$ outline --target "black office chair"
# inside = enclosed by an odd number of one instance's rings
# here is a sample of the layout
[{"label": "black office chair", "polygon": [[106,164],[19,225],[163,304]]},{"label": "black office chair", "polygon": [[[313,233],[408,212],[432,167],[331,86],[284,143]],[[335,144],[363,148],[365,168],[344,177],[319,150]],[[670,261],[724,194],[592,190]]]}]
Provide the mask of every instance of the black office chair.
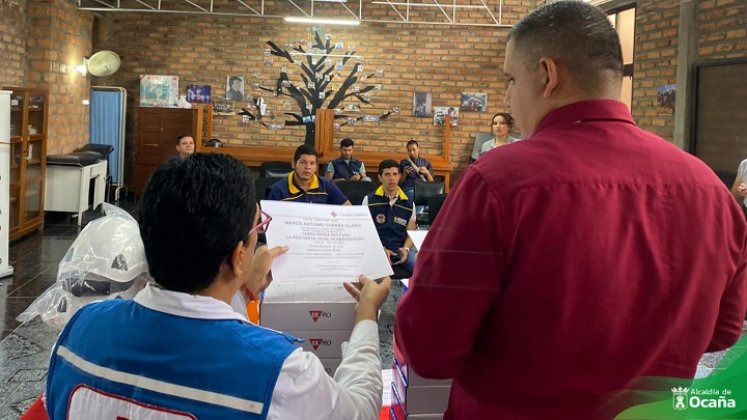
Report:
[{"label": "black office chair", "polygon": [[427,208],[428,220],[430,224],[433,224],[446,198],[446,194],[443,194],[427,198]]},{"label": "black office chair", "polygon": [[363,181],[341,181],[336,184],[353,205],[360,205],[365,196],[375,191],[377,187],[374,183]]},{"label": "black office chair", "polygon": [[268,198],[270,187],[281,180],[277,178],[255,178],[255,192],[257,203]]},{"label": "black office chair", "polygon": [[402,265],[394,265],[393,267],[392,265],[393,275],[389,278],[394,279],[404,279],[409,278],[413,275],[412,274],[409,270]]},{"label": "black office chair", "polygon": [[259,174],[260,178],[284,178],[293,170],[291,164],[287,162],[275,161],[270,161],[268,162],[263,162],[260,166],[259,170]]},{"label": "black office chair", "polygon": [[424,209],[416,214],[416,219],[418,226],[426,226],[433,222],[429,219],[428,212],[428,200],[433,197],[443,195],[445,191],[445,182],[430,182],[416,181],[415,184],[413,200],[417,210],[418,207]]}]

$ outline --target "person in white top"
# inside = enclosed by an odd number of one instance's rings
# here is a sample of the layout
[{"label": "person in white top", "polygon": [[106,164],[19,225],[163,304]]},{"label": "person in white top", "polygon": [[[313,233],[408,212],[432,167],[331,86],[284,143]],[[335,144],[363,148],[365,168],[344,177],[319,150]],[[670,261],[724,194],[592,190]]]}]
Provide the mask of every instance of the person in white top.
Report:
[{"label": "person in white top", "polygon": [[220,154],[195,154],[188,159],[168,161],[153,174],[141,199],[138,221],[151,276],[157,282],[148,284],[132,301],[120,299],[104,301],[82,307],[68,325],[54,348],[48,377],[47,410],[51,418],[62,418],[74,412],[77,418],[130,417],[133,409],[144,412],[137,418],[187,418],[331,419],[376,420],[381,409],[382,385],[377,313],[388,295],[391,281],[388,277],[376,282],[361,276],[359,284],[345,283],[345,288],[357,300],[356,323],[333,378],[327,375],[318,357],[293,345],[295,338],[252,324],[231,308],[231,298],[241,289],[251,296],[261,293],[271,282],[270,270],[273,258],[287,251],[288,247],[260,248],[255,252],[257,237],[270,223],[271,216],[261,220],[250,169],[233,157]]},{"label": "person in white top", "polygon": [[510,135],[510,133],[514,126],[514,119],[509,113],[499,112],[494,115],[492,119],[491,128],[494,137],[482,144],[480,151],[480,156],[492,149],[498,147],[518,141],[519,139]]},{"label": "person in white top", "polygon": [[731,188],[731,192],[737,200],[743,207],[747,205],[747,158],[739,164],[736,176],[733,184]]}]

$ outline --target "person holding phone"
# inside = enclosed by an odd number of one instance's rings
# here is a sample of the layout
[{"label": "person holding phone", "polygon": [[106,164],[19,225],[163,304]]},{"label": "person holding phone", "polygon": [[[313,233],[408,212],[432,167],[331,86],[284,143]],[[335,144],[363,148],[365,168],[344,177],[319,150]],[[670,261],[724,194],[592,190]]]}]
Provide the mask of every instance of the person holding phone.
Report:
[{"label": "person holding phone", "polygon": [[399,167],[401,176],[401,188],[410,199],[414,199],[415,181],[434,182],[433,171],[430,161],[419,156],[419,146],[416,140],[412,139],[408,141],[406,146],[408,154],[407,158],[400,161]]},{"label": "person holding phone", "polygon": [[374,192],[363,198],[362,205],[368,206],[385,252],[393,266],[402,264],[411,274],[415,266],[417,251],[412,249],[413,243],[406,231],[416,229],[416,215],[413,201],[398,185],[401,177],[398,163],[393,160],[384,160],[379,165],[378,175],[381,186]]}]

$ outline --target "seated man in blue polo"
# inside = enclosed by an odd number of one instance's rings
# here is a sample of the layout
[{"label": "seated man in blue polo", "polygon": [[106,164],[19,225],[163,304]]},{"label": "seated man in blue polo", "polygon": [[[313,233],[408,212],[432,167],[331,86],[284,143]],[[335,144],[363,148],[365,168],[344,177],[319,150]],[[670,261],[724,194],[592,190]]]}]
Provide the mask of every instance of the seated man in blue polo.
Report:
[{"label": "seated man in blue polo", "polygon": [[381,185],[376,191],[366,196],[361,205],[368,206],[386,254],[393,265],[403,264],[406,269],[412,273],[415,265],[417,251],[412,249],[413,243],[406,231],[416,229],[416,219],[414,203],[398,186],[400,179],[399,164],[393,160],[384,160],[379,165],[378,175]]},{"label": "seated man in blue polo", "polygon": [[274,258],[288,249],[283,247],[255,249],[258,234],[269,225],[271,218],[260,219],[251,172],[243,163],[226,154],[195,154],[183,161],[174,159],[155,170],[141,198],[138,220],[149,270],[156,283],[149,283],[133,300],[115,299],[90,304],[77,311],[65,328],[53,350],[47,379],[46,406],[49,419],[334,419],[341,420],[378,418],[382,397],[382,385],[377,312],[389,293],[390,278],[384,278],[380,284],[361,276],[361,289],[346,283],[346,288],[357,301],[356,323],[333,379],[328,375],[316,355],[294,346],[295,338],[250,323],[230,306],[231,298],[241,289],[256,296],[270,284],[269,271]]},{"label": "seated man in blue polo", "polygon": [[325,204],[350,205],[350,201],[347,198],[333,182],[327,179],[316,175],[318,167],[318,155],[313,146],[303,144],[295,150],[292,166],[294,170],[284,179],[279,181],[272,186],[268,196],[268,200],[285,201],[290,201]]},{"label": "seated man in blue polo", "polygon": [[356,181],[364,181],[371,182],[371,178],[366,176],[366,170],[363,162],[353,157],[354,147],[354,141],[348,137],[340,141],[340,157],[330,162],[327,166],[325,177],[336,182],[347,180]]},{"label": "seated man in blue polo", "polygon": [[432,164],[426,159],[419,156],[419,146],[416,140],[412,139],[407,142],[406,146],[408,154],[407,158],[400,161],[399,167],[402,174],[402,189],[412,200],[414,197],[415,181],[419,180],[425,182],[434,182]]}]

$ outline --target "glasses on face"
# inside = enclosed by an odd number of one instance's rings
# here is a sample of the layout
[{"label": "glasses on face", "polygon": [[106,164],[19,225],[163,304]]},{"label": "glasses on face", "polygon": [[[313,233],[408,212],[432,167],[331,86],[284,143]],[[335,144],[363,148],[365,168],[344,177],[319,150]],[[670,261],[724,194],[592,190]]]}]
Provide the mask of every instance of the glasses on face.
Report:
[{"label": "glasses on face", "polygon": [[255,232],[259,234],[263,234],[266,233],[268,227],[272,219],[272,217],[267,213],[261,210],[260,211],[263,220],[260,222],[249,231],[249,235]]}]

